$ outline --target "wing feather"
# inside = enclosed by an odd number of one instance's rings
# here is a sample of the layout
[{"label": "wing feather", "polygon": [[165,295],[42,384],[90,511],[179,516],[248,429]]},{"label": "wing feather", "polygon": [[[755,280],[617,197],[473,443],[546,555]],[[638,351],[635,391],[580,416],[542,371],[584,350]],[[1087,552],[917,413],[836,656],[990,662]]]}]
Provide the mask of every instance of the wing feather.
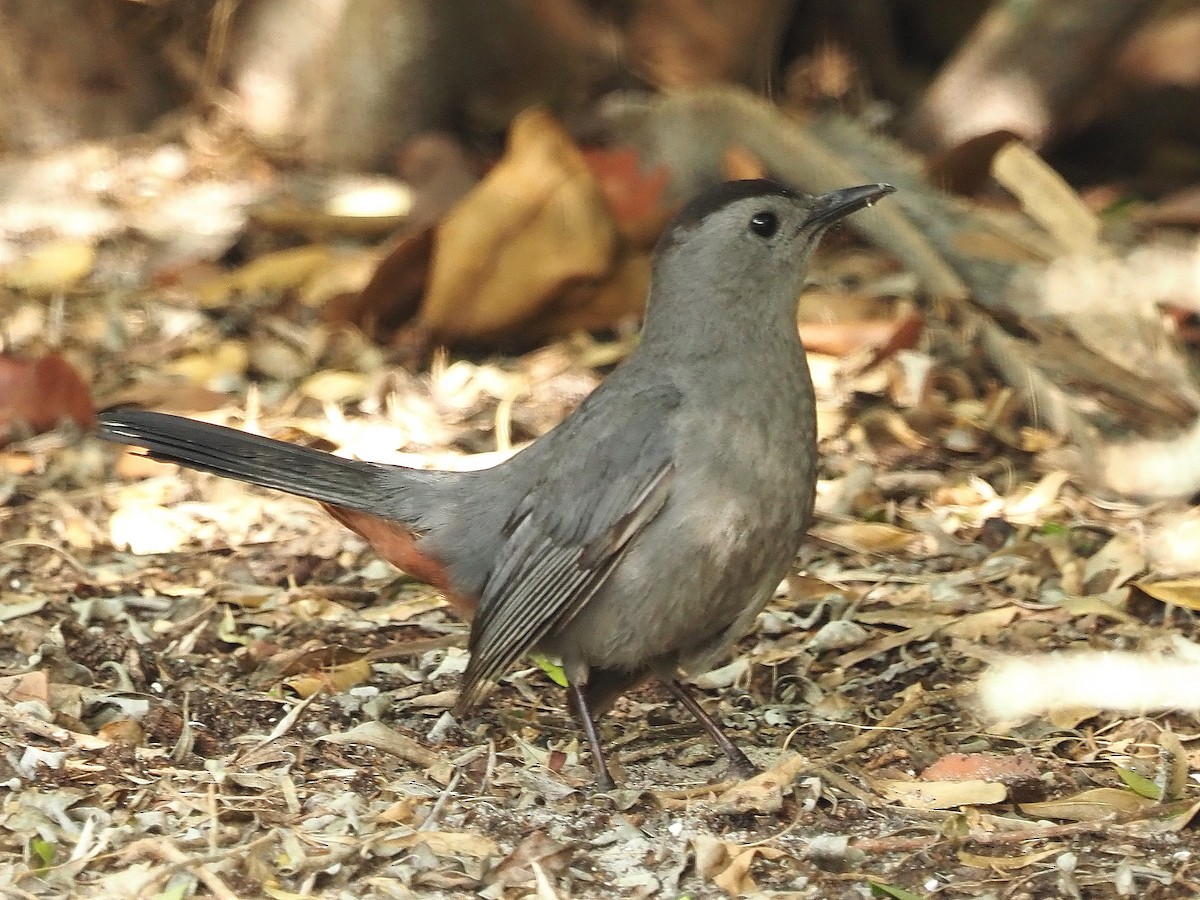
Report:
[{"label": "wing feather", "polygon": [[[661,385],[640,390],[635,403],[601,406],[602,415],[619,409],[626,418],[618,424],[595,417],[589,420],[587,409],[554,451],[563,464],[536,483],[504,530],[507,537],[499,562],[486,583],[472,627],[470,643],[471,657],[464,678],[458,708],[468,709],[485,686],[548,635],[569,623],[603,586],[631,544],[667,501],[673,472],[670,418],[679,400],[676,389]],[[617,447],[610,436],[620,435]]]}]

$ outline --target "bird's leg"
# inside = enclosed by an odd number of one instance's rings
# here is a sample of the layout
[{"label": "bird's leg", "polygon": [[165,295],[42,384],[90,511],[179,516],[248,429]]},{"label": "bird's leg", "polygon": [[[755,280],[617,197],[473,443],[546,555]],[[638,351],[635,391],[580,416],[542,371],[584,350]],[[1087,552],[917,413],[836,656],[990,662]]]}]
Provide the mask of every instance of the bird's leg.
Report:
[{"label": "bird's leg", "polygon": [[591,713],[585,693],[585,686],[572,679],[568,689],[573,707],[583,729],[593,758],[597,790],[610,791],[616,788],[607,766],[596,723]]},{"label": "bird's leg", "polygon": [[749,778],[761,772],[723,731],[719,725],[703,708],[684,684],[677,679],[664,677],[659,680],[681,704],[695,717],[726,756],[735,774],[742,778]]}]

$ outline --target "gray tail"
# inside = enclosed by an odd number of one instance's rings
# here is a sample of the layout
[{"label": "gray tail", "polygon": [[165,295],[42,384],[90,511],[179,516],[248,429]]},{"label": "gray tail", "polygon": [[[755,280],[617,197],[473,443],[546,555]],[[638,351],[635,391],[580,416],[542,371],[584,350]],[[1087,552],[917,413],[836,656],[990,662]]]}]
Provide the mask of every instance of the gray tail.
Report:
[{"label": "gray tail", "polygon": [[162,413],[127,408],[105,411],[98,418],[98,433],[103,439],[145,448],[152,459],[179,464],[194,469],[344,507],[377,513],[387,493],[380,490],[380,475],[391,470],[404,471],[400,468],[341,458],[331,454],[220,426]]}]

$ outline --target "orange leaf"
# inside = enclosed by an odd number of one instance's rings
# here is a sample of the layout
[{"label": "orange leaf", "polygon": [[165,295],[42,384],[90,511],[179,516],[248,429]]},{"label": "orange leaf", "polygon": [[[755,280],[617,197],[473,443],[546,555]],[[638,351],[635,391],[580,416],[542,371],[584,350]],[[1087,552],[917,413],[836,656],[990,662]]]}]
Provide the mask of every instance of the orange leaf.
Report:
[{"label": "orange leaf", "polygon": [[402,233],[393,243],[367,284],[358,294],[333,298],[322,309],[322,321],[337,324],[352,322],[368,334],[390,331],[410,320],[417,310],[427,283],[434,240],[434,227],[428,227]]},{"label": "orange leaf", "polygon": [[616,229],[606,201],[583,156],[559,124],[545,110],[535,109],[522,113],[513,123],[507,154],[473,191],[451,210],[438,228],[433,265],[416,325],[436,339],[447,341],[476,341],[521,333],[570,285],[607,278],[612,268],[617,246]]},{"label": "orange leaf", "polygon": [[583,151],[584,158],[596,179],[621,233],[632,243],[649,246],[657,237],[673,212],[673,205],[665,202],[664,195],[670,179],[669,169],[661,165],[643,173],[637,151],[628,147],[610,149],[596,148]]},{"label": "orange leaf", "polygon": [[0,354],[0,446],[9,441],[18,422],[35,433],[47,431],[66,419],[83,427],[89,427],[94,420],[95,410],[89,389],[73,366],[57,353],[51,353],[35,360]]}]

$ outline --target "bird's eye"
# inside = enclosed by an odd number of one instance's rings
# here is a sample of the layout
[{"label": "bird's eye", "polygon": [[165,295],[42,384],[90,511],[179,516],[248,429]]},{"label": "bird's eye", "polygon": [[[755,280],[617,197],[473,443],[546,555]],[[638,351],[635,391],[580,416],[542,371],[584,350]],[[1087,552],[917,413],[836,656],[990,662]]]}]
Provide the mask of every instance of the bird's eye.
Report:
[{"label": "bird's eye", "polygon": [[751,231],[755,234],[763,238],[770,238],[776,233],[779,224],[777,215],[769,211],[762,211],[757,213],[750,219],[749,226]]}]

